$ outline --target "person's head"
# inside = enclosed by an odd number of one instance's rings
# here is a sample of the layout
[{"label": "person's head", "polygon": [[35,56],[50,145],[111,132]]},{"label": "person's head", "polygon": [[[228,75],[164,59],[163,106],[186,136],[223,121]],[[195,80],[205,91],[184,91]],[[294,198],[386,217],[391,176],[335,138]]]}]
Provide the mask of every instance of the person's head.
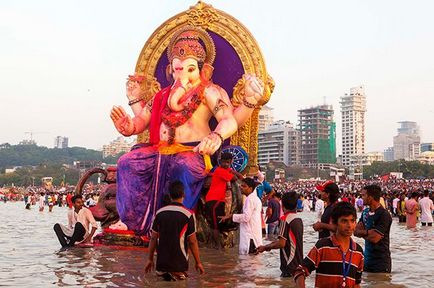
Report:
[{"label": "person's head", "polygon": [[169,186],[169,195],[172,201],[178,201],[183,199],[184,197],[184,186],[182,182],[180,181],[173,181],[175,182],[171,182]]},{"label": "person's head", "polygon": [[378,185],[372,184],[373,185],[368,185],[363,188],[361,192],[362,197],[364,204],[370,206],[379,202],[380,201],[381,193],[381,189]]},{"label": "person's head", "polygon": [[428,190],[424,190],[424,194],[423,192],[424,196],[424,197],[428,197],[429,195],[429,191]]},{"label": "person's head", "polygon": [[337,227],[337,233],[341,235],[350,237],[353,233],[355,229],[356,225],[356,220],[357,216],[356,209],[350,203],[346,202],[338,202],[333,208],[331,216],[332,221]]},{"label": "person's head", "polygon": [[220,167],[225,168],[225,169],[229,168],[232,163],[233,157],[233,155],[232,154],[228,152],[223,152],[225,153],[221,153],[220,160]]},{"label": "person's head", "polygon": [[337,184],[330,180],[322,184],[317,186],[316,189],[320,191],[321,197],[322,200],[328,203],[335,203],[339,198],[340,192],[339,188]]},{"label": "person's head", "polygon": [[74,195],[71,199],[71,201],[75,209],[76,210],[78,211],[79,210],[83,207],[84,203],[82,196],[83,195],[78,194],[76,195]]},{"label": "person's head", "polygon": [[418,196],[418,192],[412,192],[411,197],[412,198],[416,199]]},{"label": "person's head", "polygon": [[249,177],[242,179],[241,182],[240,187],[242,194],[247,196],[251,194],[254,190],[256,186],[256,182],[251,178],[247,178]]},{"label": "person's head", "polygon": [[289,192],[282,195],[282,205],[285,211],[291,211],[296,210],[297,205],[297,201],[299,197],[299,196],[296,192],[292,191]]}]

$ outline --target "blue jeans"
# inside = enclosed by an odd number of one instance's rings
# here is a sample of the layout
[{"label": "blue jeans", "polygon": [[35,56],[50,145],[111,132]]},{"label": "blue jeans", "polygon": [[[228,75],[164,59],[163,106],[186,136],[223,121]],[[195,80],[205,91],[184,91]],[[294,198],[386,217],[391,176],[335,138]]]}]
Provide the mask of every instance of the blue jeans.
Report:
[{"label": "blue jeans", "polygon": [[268,235],[277,235],[279,232],[279,221],[274,221],[276,222],[268,223],[267,229]]}]

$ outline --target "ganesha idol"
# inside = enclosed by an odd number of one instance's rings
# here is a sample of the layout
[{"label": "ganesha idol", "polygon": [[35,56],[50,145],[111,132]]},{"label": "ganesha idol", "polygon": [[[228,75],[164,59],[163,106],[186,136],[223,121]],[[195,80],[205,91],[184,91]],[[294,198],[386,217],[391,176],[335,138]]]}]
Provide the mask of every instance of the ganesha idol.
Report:
[{"label": "ganesha idol", "polygon": [[[117,130],[125,137],[142,133],[145,129],[149,129],[150,137],[149,143],[122,156],[118,161],[117,180],[117,207],[121,221],[138,235],[148,235],[156,211],[162,207],[163,200],[171,181],[178,180],[183,182],[185,189],[184,205],[192,210],[198,201],[204,180],[211,167],[210,155],[214,154],[223,144],[225,140],[234,134],[237,130],[250,116],[263,94],[263,83],[253,75],[245,75],[244,98],[241,104],[235,110],[225,90],[212,82],[213,64],[215,57],[215,47],[212,39],[206,31],[198,27],[187,26],[176,32],[171,40],[167,49],[168,65],[167,72],[172,78],[172,85],[162,89],[147,103],[141,100],[140,76],[130,76],[126,86],[127,96],[135,117],[129,116],[121,106],[114,106],[111,112],[111,117]],[[210,129],[209,122],[212,116],[219,122],[214,130]]]}]

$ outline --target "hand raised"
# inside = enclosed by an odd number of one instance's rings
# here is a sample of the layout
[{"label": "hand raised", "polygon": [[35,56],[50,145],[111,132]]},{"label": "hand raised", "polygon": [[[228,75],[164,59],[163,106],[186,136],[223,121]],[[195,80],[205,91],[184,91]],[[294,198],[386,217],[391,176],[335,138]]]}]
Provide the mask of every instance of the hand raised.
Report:
[{"label": "hand raised", "polygon": [[130,80],[129,79],[126,83],[126,93],[129,100],[131,100],[138,99],[143,97],[144,91],[142,90],[140,85],[138,81]]},{"label": "hand raised", "polygon": [[110,116],[118,132],[125,136],[131,136],[134,132],[134,124],[132,119],[131,118],[125,111],[122,107],[118,106],[113,106],[112,110],[111,111]]},{"label": "hand raised", "polygon": [[247,74],[243,76],[245,80],[245,87],[244,85],[245,93],[245,97],[248,102],[255,105],[262,98],[264,91],[264,85],[262,81],[258,78],[256,76],[249,74]]}]

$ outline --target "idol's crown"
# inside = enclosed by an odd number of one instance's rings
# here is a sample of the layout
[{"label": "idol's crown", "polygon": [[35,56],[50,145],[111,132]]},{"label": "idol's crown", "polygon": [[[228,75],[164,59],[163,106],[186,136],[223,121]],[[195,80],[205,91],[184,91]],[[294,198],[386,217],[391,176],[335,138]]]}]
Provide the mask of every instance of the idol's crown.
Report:
[{"label": "idol's crown", "polygon": [[206,52],[204,48],[199,41],[199,35],[193,31],[186,31],[178,36],[170,54],[170,62],[175,58],[183,59],[191,57],[199,61],[204,62],[206,58]]}]

